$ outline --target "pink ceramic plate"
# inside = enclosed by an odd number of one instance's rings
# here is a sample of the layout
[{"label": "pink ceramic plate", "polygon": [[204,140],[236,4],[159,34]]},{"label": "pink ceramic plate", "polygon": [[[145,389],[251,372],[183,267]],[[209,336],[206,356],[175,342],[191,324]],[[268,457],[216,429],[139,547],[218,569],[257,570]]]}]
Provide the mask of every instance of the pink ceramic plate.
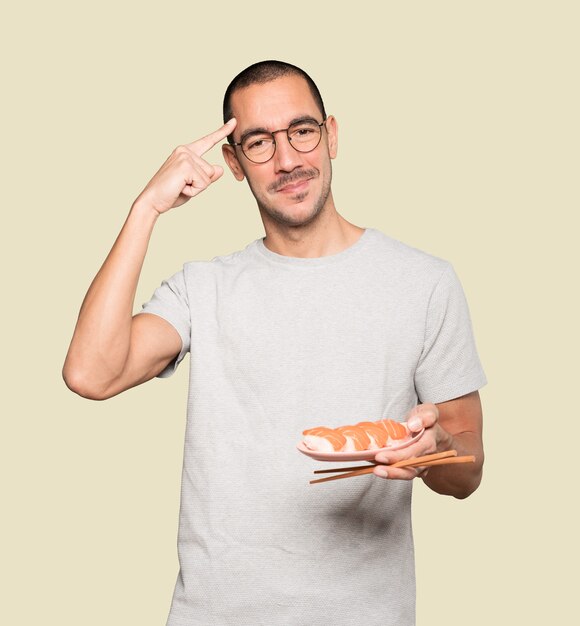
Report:
[{"label": "pink ceramic plate", "polygon": [[402,449],[418,441],[425,431],[423,429],[415,434],[409,439],[399,444],[392,445],[378,449],[352,452],[339,452],[329,453],[310,450],[302,441],[297,445],[297,449],[304,454],[316,460],[323,461],[335,461],[339,462],[346,461],[374,460],[375,455],[382,451],[397,450]]}]

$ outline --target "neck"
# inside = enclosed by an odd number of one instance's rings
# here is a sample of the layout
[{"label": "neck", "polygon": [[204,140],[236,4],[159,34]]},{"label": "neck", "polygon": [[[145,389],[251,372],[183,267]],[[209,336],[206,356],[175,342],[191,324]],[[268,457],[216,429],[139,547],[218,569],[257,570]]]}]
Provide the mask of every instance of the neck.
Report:
[{"label": "neck", "polygon": [[327,202],[319,214],[310,223],[295,225],[285,224],[274,221],[262,212],[262,219],[266,233],[264,244],[269,250],[284,256],[304,258],[314,258],[336,254],[349,247],[355,243],[365,230],[349,222],[337,212],[330,193]]}]

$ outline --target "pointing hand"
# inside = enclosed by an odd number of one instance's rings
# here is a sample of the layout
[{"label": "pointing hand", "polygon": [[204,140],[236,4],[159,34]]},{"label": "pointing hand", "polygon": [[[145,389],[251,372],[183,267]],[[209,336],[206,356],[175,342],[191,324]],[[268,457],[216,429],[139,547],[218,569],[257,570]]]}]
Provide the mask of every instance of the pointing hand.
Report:
[{"label": "pointing hand", "polygon": [[159,214],[181,205],[200,193],[223,175],[223,168],[218,165],[212,165],[202,158],[205,153],[233,132],[237,121],[233,118],[215,131],[189,144],[181,145],[176,148],[149,182],[136,200],[148,204]]}]

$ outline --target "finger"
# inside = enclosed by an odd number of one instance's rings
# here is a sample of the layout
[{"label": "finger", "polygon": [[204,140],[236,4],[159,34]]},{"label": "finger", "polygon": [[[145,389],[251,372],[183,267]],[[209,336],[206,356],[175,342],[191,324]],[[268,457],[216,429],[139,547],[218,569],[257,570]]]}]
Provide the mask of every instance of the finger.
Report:
[{"label": "finger", "polygon": [[215,182],[217,180],[223,175],[224,171],[222,167],[218,165],[214,165],[213,168],[213,172],[211,176],[210,175],[211,182]]},{"label": "finger", "polygon": [[[216,167],[217,171],[223,173],[222,168],[218,165],[212,165],[197,155],[190,151],[192,162],[193,160],[193,166],[196,171],[199,170],[205,173],[209,180],[213,180],[216,173]],[[214,179],[216,180],[220,177],[218,176]]]},{"label": "finger", "polygon": [[412,469],[415,473],[416,477],[420,476],[424,476],[427,472],[429,468],[424,466],[420,466],[418,467],[409,468],[407,469]]},{"label": "finger", "polygon": [[380,478],[403,480],[411,480],[417,477],[417,473],[414,468],[398,468],[386,467],[378,464],[373,470],[373,474]]},{"label": "finger", "polygon": [[[211,176],[206,172],[204,168],[197,167],[193,170],[191,174],[186,177],[186,181],[187,185],[191,186],[198,189],[203,190],[211,184]],[[211,174],[213,174],[213,170],[212,168]]]},{"label": "finger", "polygon": [[185,183],[181,191],[182,194],[189,197],[193,197],[208,187],[213,182],[203,169],[199,168],[195,168],[189,173],[185,175],[184,182]]},{"label": "finger", "polygon": [[433,404],[420,404],[413,408],[407,415],[407,426],[411,432],[418,432],[422,429],[432,427],[437,422],[439,413],[437,407]]},{"label": "finger", "polygon": [[221,166],[217,165],[213,165],[209,163],[197,155],[191,152],[194,163],[196,167],[202,170],[208,177],[211,181],[216,180],[223,174],[223,170]]},{"label": "finger", "polygon": [[207,176],[205,172],[198,172],[197,177],[186,184],[181,193],[189,197],[193,197],[197,195],[207,188],[210,185],[217,180],[223,175],[224,171],[219,165],[213,166],[211,176]]},{"label": "finger", "polygon": [[232,118],[217,130],[189,144],[188,147],[194,151],[198,155],[202,155],[233,132],[237,122],[235,118]]},{"label": "finger", "polygon": [[408,459],[415,458],[434,453],[436,450],[436,446],[432,437],[427,434],[425,434],[419,442],[401,450],[388,450],[379,452],[375,455],[374,460],[377,463],[386,464],[391,465]]},{"label": "finger", "polygon": [[384,464],[391,465],[410,458],[417,457],[423,455],[419,452],[409,454],[405,452],[401,451],[397,453],[393,452],[386,452],[378,453],[375,457],[375,462]]},{"label": "finger", "polygon": [[387,465],[394,461],[392,461],[392,457],[386,453],[379,453],[374,457],[374,461],[377,463],[383,464]]}]

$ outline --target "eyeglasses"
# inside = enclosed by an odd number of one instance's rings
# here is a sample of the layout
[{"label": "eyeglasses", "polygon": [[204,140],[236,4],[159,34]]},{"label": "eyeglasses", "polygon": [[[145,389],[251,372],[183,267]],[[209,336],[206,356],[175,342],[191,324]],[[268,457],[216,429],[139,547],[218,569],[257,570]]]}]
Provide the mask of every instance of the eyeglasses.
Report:
[{"label": "eyeglasses", "polygon": [[255,131],[250,133],[242,138],[241,142],[233,142],[232,145],[236,146],[240,146],[243,153],[249,160],[255,163],[264,163],[268,161],[273,157],[276,150],[276,143],[275,134],[281,132],[286,132],[289,143],[297,152],[306,153],[313,151],[320,143],[322,132],[321,128],[324,124],[326,119],[319,123],[315,120],[307,119],[296,122],[285,129],[282,129],[271,132],[265,131]]}]

